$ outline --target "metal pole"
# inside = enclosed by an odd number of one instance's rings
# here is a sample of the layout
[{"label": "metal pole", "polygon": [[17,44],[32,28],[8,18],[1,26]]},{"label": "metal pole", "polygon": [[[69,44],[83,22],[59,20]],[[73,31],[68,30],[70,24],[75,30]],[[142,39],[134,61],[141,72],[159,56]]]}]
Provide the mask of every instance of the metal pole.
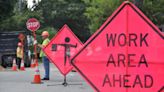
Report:
[{"label": "metal pole", "polygon": [[[34,54],[36,62],[37,67],[38,66],[38,62],[37,51],[37,44],[34,44]],[[34,40],[35,42],[36,40],[36,36],[35,32],[33,32]]]},{"label": "metal pole", "polygon": [[64,77],[64,83],[62,85],[66,86],[65,87],[69,84],[66,82],[66,74]]}]

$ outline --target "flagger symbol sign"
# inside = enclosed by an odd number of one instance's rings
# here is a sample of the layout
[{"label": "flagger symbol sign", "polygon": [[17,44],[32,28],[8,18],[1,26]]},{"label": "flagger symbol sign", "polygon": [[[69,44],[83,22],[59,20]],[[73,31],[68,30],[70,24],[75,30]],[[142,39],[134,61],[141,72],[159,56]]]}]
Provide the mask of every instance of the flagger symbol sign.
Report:
[{"label": "flagger symbol sign", "polygon": [[[67,36],[65,39],[65,44],[52,44],[52,51],[57,51],[57,46],[63,46],[64,48],[64,65],[65,67],[68,61],[70,64],[71,51],[70,50],[72,47],[75,48],[77,47],[77,42],[76,45],[69,44],[70,40],[69,36],[68,38]],[[67,45],[67,43],[68,43],[68,44]]]},{"label": "flagger symbol sign", "polygon": [[74,35],[70,28],[66,25],[64,25],[61,29],[56,35],[44,49],[45,54],[47,55],[49,59],[53,62],[64,76],[68,73],[73,69],[73,67],[70,63],[71,57],[81,48],[82,44],[78,38]]}]

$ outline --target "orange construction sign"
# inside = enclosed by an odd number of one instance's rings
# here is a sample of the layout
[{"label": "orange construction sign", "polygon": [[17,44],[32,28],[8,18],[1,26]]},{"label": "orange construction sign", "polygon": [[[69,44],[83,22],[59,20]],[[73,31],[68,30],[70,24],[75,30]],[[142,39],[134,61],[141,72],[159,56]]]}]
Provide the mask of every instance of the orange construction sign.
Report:
[{"label": "orange construction sign", "polygon": [[84,45],[82,49],[73,57],[72,62],[73,65],[76,69],[89,84],[94,88],[96,92],[164,92],[164,35],[160,31],[141,11],[134,5],[128,1],[125,1],[107,20],[100,28]]},{"label": "orange construction sign", "polygon": [[75,54],[82,46],[82,44],[80,40],[78,39],[67,25],[64,25],[60,30],[54,37],[47,46],[43,49],[45,53],[51,61],[52,62],[53,62],[64,76],[68,75],[66,74],[69,73],[73,68],[73,67],[70,62],[71,59],[74,54],[75,56]]}]

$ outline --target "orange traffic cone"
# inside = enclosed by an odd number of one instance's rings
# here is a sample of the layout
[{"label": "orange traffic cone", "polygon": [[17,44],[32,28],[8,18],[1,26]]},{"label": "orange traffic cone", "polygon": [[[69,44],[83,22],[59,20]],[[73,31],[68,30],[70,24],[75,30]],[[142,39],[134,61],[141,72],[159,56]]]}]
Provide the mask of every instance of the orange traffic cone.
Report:
[{"label": "orange traffic cone", "polygon": [[34,59],[31,60],[31,66],[30,64],[31,68],[33,68],[37,65],[35,65],[36,60]]},{"label": "orange traffic cone", "polygon": [[14,57],[13,62],[12,69],[13,71],[17,71],[16,59]]},{"label": "orange traffic cone", "polygon": [[35,84],[41,84],[42,83],[41,80],[40,75],[39,68],[40,67],[36,66],[35,75],[34,74],[34,79],[32,83]]},{"label": "orange traffic cone", "polygon": [[21,65],[20,70],[25,71],[24,62],[23,58],[21,61]]}]

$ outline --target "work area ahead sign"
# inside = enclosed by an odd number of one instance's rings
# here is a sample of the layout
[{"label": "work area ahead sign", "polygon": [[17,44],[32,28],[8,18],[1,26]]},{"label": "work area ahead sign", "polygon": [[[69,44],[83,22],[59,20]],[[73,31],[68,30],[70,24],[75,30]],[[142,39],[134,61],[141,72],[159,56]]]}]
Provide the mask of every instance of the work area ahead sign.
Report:
[{"label": "work area ahead sign", "polygon": [[136,7],[131,3],[126,1],[113,13],[94,35],[85,43],[83,47],[72,59],[73,60],[72,64],[78,71],[94,89],[98,92],[164,92],[164,36],[156,26]]},{"label": "work area ahead sign", "polygon": [[70,62],[71,59],[74,54],[81,48],[82,44],[80,40],[78,39],[67,25],[64,25],[60,30],[50,42],[47,46],[43,49],[45,53],[48,57],[57,67],[64,76],[71,71],[73,67]]}]

